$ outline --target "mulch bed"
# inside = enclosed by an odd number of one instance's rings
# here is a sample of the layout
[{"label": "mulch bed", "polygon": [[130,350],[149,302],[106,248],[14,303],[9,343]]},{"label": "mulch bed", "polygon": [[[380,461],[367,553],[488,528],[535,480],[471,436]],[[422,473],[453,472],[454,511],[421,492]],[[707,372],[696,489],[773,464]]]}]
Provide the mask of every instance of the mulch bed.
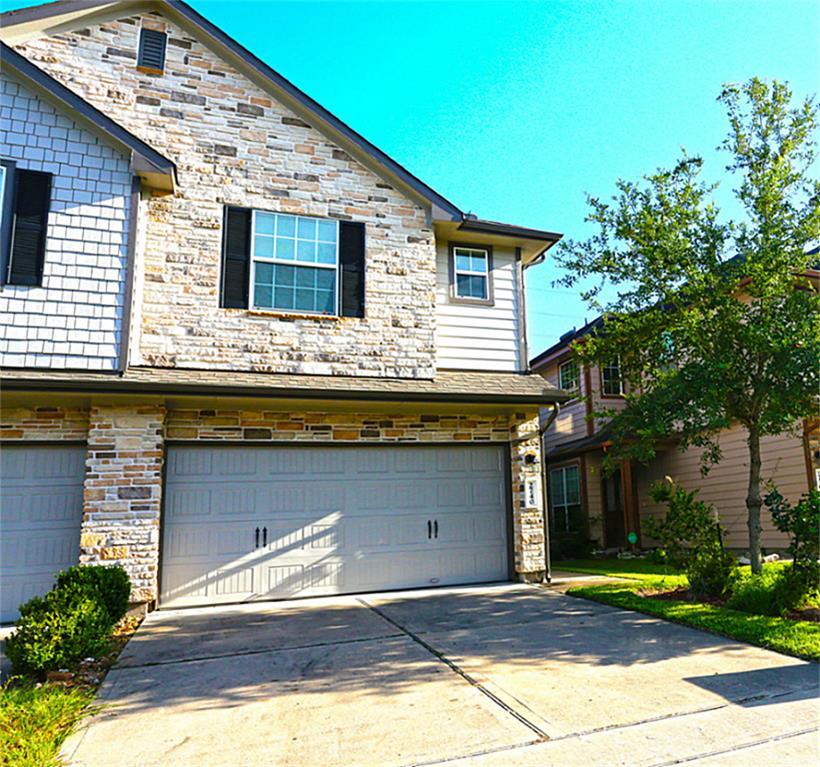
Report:
[{"label": "mulch bed", "polygon": [[[722,607],[726,605],[728,599],[713,597],[697,597],[686,587],[680,586],[673,589],[659,589],[645,588],[635,591],[639,596],[649,599],[668,601],[677,601],[694,602]],[[820,607],[808,607],[789,612],[785,617],[790,620],[799,621],[820,622]]]},{"label": "mulch bed", "polygon": [[664,590],[647,588],[638,590],[636,593],[644,598],[668,601],[682,601],[703,603],[718,606],[725,606],[727,600],[725,598],[711,597],[697,597],[686,587],[680,586],[673,589],[668,589]]}]

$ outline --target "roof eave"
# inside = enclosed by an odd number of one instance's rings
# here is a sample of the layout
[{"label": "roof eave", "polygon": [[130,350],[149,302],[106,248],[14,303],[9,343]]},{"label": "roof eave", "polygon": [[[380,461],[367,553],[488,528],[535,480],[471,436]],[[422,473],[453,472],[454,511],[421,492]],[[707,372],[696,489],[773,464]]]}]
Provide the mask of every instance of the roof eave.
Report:
[{"label": "roof eave", "polygon": [[480,405],[527,405],[536,406],[566,401],[571,395],[560,390],[546,391],[539,395],[517,395],[486,394],[479,392],[397,392],[281,387],[267,387],[173,382],[129,381],[113,375],[109,378],[90,380],[78,376],[76,380],[16,377],[3,379],[3,390],[10,391],[82,392],[114,394],[197,395],[243,398],[314,400],[331,400],[341,402],[362,402],[435,404],[458,403]]},{"label": "roof eave", "polygon": [[49,75],[5,43],[0,43],[4,71],[10,72],[26,85],[88,128],[113,144],[131,158],[131,168],[149,187],[172,192],[175,188],[176,168],[173,162],[128,131],[77,94]]}]

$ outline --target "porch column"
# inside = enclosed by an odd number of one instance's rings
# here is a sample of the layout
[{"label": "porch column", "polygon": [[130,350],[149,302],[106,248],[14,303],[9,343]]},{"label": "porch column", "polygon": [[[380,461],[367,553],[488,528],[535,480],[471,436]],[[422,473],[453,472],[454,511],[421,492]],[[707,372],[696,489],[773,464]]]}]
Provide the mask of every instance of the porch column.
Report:
[{"label": "porch column", "polygon": [[165,409],[162,405],[130,406],[91,406],[89,415],[88,448],[80,545],[80,564],[120,564],[128,571],[132,585],[131,602],[144,603],[156,600],[158,593],[159,530],[160,518]]},{"label": "porch column", "polygon": [[539,434],[539,417],[537,412],[516,415],[511,421],[510,431],[512,439],[532,435],[531,439],[511,445],[511,459],[513,502],[513,527],[515,562],[515,571],[520,581],[527,582],[541,582],[545,576],[546,566],[544,523],[543,494],[541,486],[542,462]]}]

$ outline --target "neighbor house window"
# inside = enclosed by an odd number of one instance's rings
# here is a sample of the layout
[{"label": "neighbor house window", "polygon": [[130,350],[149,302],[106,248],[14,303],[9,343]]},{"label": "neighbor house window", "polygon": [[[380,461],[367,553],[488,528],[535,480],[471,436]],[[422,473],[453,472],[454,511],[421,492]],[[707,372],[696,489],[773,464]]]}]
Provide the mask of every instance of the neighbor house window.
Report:
[{"label": "neighbor house window", "polygon": [[601,369],[603,395],[615,396],[623,395],[624,392],[619,359],[616,359],[604,365]]},{"label": "neighbor house window", "polygon": [[579,367],[577,361],[570,360],[559,365],[559,388],[569,391],[577,392],[579,388]]},{"label": "neighbor house window", "polygon": [[452,267],[453,297],[461,300],[487,302],[491,301],[491,254],[490,249],[467,246],[454,246],[452,248]]},{"label": "neighbor house window", "polygon": [[579,465],[572,465],[554,469],[550,471],[550,505],[552,512],[551,519],[553,531],[559,533],[581,532],[581,498]]},{"label": "neighbor house window", "polygon": [[336,314],[338,301],[337,280],[339,253],[339,230],[337,221],[253,210],[251,250],[252,272],[252,308],[323,314]]}]

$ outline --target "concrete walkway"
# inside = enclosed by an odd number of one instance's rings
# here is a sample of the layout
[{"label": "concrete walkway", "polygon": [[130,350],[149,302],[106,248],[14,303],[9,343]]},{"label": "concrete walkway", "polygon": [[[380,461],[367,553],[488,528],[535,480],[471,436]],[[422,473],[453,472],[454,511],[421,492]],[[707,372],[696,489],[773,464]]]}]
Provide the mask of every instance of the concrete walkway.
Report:
[{"label": "concrete walkway", "polygon": [[67,762],[84,767],[270,765],[281,767],[363,765],[439,765],[497,767],[560,765],[666,765],[684,760],[694,765],[811,764],[818,760],[818,666],[630,612],[591,603],[538,587],[508,585],[160,612],[148,616],[100,690],[104,711],[65,744]]}]

